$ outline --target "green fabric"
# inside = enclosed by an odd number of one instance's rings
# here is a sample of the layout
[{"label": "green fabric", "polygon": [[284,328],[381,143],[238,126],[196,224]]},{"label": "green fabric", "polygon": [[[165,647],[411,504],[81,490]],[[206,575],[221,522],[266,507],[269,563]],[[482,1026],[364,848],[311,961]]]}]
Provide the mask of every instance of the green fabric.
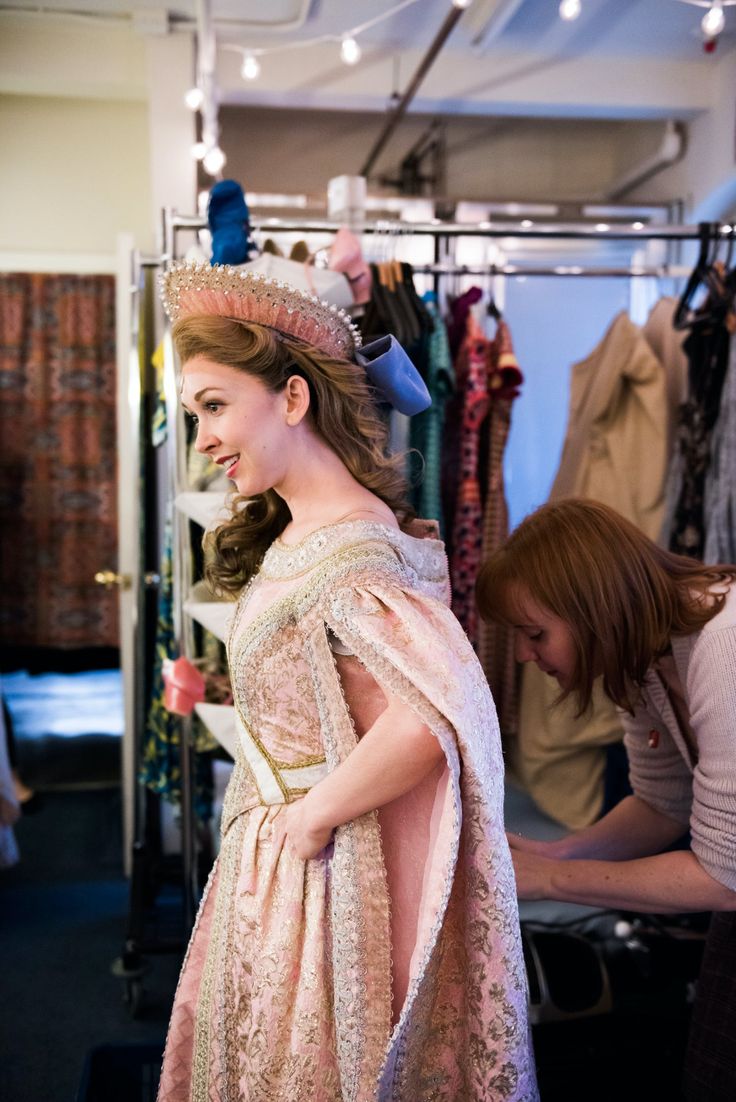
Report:
[{"label": "green fabric", "polygon": [[[163,663],[178,656],[174,653],[173,616],[172,534],[171,525],[167,523],[159,589],[157,634],[151,699],[142,749],[141,781],[151,790],[177,806],[181,806],[180,722],[179,717],[168,712],[164,704]],[[193,721],[193,738],[194,742],[193,765],[194,809],[198,819],[203,822],[212,818],[213,782],[211,760],[206,751],[211,748],[211,739],[195,715]]]},{"label": "green fabric", "polygon": [[414,493],[414,505],[420,517],[439,521],[441,535],[444,535],[444,520],[441,495],[441,459],[446,403],[455,388],[455,376],[450,351],[446,325],[440,315],[435,299],[425,296],[425,302],[434,322],[434,328],[429,336],[426,381],[432,400],[431,408],[411,418],[410,445],[421,453],[424,459],[424,477]]}]

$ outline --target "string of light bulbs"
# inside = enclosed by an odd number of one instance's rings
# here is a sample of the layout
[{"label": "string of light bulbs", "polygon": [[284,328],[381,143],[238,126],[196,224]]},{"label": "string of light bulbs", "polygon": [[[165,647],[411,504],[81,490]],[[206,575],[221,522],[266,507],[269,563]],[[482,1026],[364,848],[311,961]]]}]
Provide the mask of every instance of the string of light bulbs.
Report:
[{"label": "string of light bulbs", "polygon": [[[704,44],[706,51],[711,52],[715,47],[715,41],[725,28],[725,14],[722,8],[736,4],[736,0],[679,0],[682,2],[707,9],[701,20],[701,28],[704,38]],[[576,20],[581,14],[582,10],[582,0],[560,0],[558,11],[561,19],[568,22]]]},{"label": "string of light bulbs", "polygon": [[[420,1],[418,0],[402,0],[385,12],[338,34],[325,34],[316,37],[262,47],[251,48],[228,43],[221,44],[221,49],[238,52],[242,55],[241,77],[248,81],[257,80],[261,72],[261,58],[280,52],[306,48],[325,43],[340,43],[340,59],[347,65],[356,65],[363,55],[357,39],[361,34]],[[215,140],[214,144],[203,140],[194,143],[191,149],[192,157],[201,162],[208,175],[216,176],[223,170],[226,160],[225,155]],[[203,112],[206,107],[204,90],[199,83],[185,92],[184,103],[193,112]],[[450,0],[451,6],[460,9],[468,8],[473,0]]]},{"label": "string of light bulbs", "polygon": [[[223,49],[240,52],[243,58],[241,76],[248,81],[257,80],[261,72],[261,64],[260,59],[279,52],[307,48],[317,45],[329,43],[339,44],[339,54],[342,62],[350,66],[355,65],[361,60],[362,51],[357,39],[361,34],[396,15],[401,11],[415,4],[419,0],[403,0],[392,8],[362,23],[347,29],[339,34],[326,34],[307,39],[264,47],[249,48],[232,44],[223,44]],[[469,7],[472,0],[451,0],[452,7],[463,9]]]}]

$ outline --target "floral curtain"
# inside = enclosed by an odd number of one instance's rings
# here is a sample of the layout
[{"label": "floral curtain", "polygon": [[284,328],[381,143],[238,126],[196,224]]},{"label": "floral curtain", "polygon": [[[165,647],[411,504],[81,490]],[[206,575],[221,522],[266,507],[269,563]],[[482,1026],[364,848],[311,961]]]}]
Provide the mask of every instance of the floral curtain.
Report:
[{"label": "floral curtain", "polygon": [[64,648],[118,645],[117,593],[94,584],[94,572],[117,565],[116,438],[115,284],[112,275],[0,274],[0,602],[0,644]]}]

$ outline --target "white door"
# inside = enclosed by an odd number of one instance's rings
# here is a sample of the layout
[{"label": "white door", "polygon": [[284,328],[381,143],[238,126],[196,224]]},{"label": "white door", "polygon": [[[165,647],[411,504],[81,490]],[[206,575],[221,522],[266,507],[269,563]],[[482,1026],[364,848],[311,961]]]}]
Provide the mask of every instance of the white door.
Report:
[{"label": "white door", "polygon": [[140,574],[140,476],[139,465],[140,443],[140,374],[137,339],[137,302],[139,274],[136,269],[133,237],[122,233],[118,237],[116,303],[117,355],[118,562],[115,583],[119,592],[120,654],[124,703],[124,732],[122,745],[123,849],[125,873],[130,876],[135,827],[136,741],[140,736],[139,715],[142,686],[139,667],[139,639],[142,578]]}]

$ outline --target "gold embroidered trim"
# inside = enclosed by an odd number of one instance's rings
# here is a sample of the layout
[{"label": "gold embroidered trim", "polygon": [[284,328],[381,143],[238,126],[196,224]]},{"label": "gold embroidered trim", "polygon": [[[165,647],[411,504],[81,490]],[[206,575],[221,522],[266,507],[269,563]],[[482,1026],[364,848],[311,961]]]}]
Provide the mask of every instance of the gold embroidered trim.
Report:
[{"label": "gold embroidered trim", "polygon": [[360,519],[352,521],[343,521],[322,527],[309,534],[296,544],[287,545],[276,539],[267,550],[261,563],[259,574],[268,580],[284,580],[302,576],[340,552],[375,543],[387,549],[391,548],[400,559],[413,584],[447,585],[450,581],[443,543],[437,539],[421,539],[382,523]]},{"label": "gold embroidered trim", "polygon": [[[243,715],[239,704],[236,699],[235,704],[237,712],[239,718],[248,735],[266,762],[276,782],[284,797],[284,802],[287,803],[291,802],[288,788],[285,783],[275,762],[261,741],[255,734],[247,723]],[[262,803],[266,805],[262,795],[259,788],[259,793]]]},{"label": "gold embroidered trim", "polygon": [[326,757],[322,755],[302,759],[297,762],[283,762],[276,759],[272,759],[281,771],[295,770],[315,765],[326,764]]},{"label": "gold embroidered trim", "polygon": [[209,1102],[209,1067],[211,1030],[216,1018],[213,1012],[213,1003],[216,990],[215,980],[220,971],[219,960],[221,952],[223,932],[226,928],[226,917],[237,876],[238,858],[242,843],[243,825],[245,821],[241,816],[240,827],[231,837],[219,859],[220,875],[217,891],[208,947],[196,1004],[192,1074],[191,1102]]}]

